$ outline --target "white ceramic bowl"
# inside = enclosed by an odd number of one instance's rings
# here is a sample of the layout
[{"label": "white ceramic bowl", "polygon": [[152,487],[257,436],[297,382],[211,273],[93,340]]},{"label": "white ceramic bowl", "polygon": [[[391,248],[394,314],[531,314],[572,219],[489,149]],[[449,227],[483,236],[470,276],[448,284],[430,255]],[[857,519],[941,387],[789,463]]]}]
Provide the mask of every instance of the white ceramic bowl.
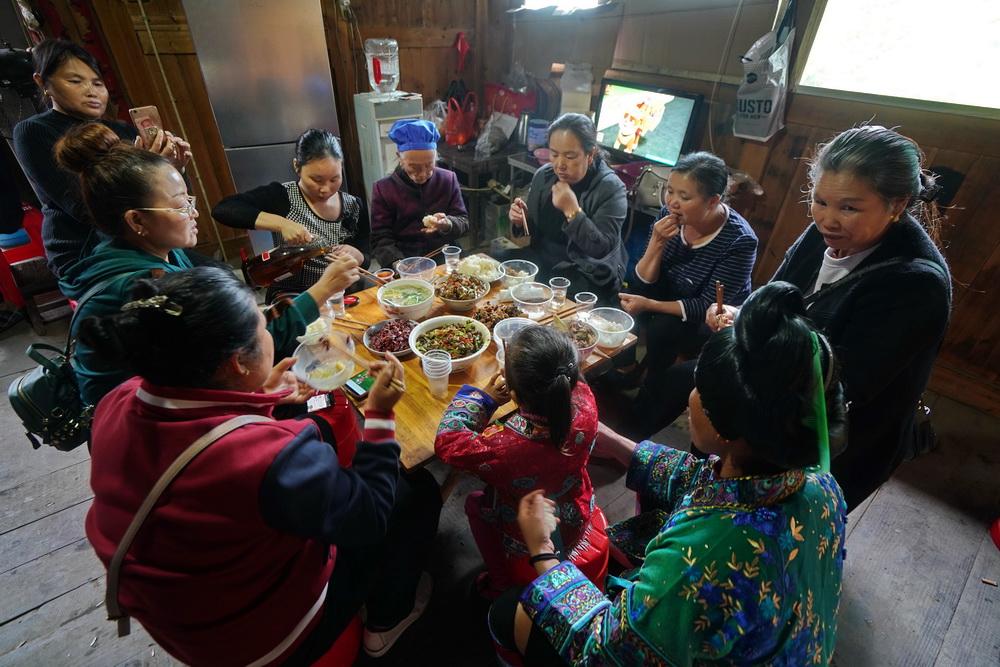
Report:
[{"label": "white ceramic bowl", "polygon": [[[597,330],[599,335],[598,346],[605,348],[618,348],[625,340],[629,332],[634,327],[634,320],[630,315],[619,309],[607,307],[601,307],[590,311],[587,322]],[[608,324],[617,325],[609,328]]]},{"label": "white ceramic bowl", "polygon": [[[466,276],[478,282],[480,288],[476,297],[471,299],[452,299],[444,297],[438,291],[438,296],[445,304],[447,308],[453,312],[467,312],[476,307],[477,303],[483,299],[488,294],[490,287],[487,282],[473,276]],[[436,292],[447,279],[447,277],[441,277],[435,282]]]},{"label": "white ceramic bowl", "polygon": [[422,361],[424,356],[417,348],[417,340],[422,334],[445,325],[472,322],[482,337],[482,343],[477,351],[464,357],[452,359],[452,372],[464,370],[475,362],[489,346],[491,339],[490,331],[485,325],[471,318],[458,315],[446,315],[429,319],[417,325],[410,334],[409,345],[414,352]]},{"label": "white ceramic bowl", "polygon": [[[424,280],[408,278],[404,279],[401,278],[379,288],[377,294],[377,300],[382,309],[389,318],[418,320],[426,316],[433,307],[435,290],[432,284]],[[387,302],[384,295],[385,291],[404,286],[419,286],[426,289],[428,296],[422,301],[414,305],[404,306],[397,305]]]},{"label": "white ceramic bowl", "polygon": [[[363,344],[378,358],[382,358],[382,352],[373,348],[371,344],[371,338],[383,328],[388,322],[401,321],[396,319],[388,319],[375,323],[366,329],[363,335]],[[406,346],[403,350],[391,351],[397,358],[402,359],[408,358],[413,355],[413,350],[409,347],[408,336]],[[402,320],[410,322],[414,327],[418,324],[415,320]]]},{"label": "white ceramic bowl", "polygon": [[[351,359],[335,348],[327,350],[321,345],[307,345],[303,344],[298,346],[294,353],[297,360],[291,369],[297,379],[319,391],[331,391],[340,387],[351,377],[355,374],[355,364]],[[340,367],[339,371],[328,374],[318,369],[324,366],[331,366]],[[352,337],[346,337],[347,348],[354,351],[354,343]],[[317,374],[318,370],[322,375]]]},{"label": "white ceramic bowl", "polygon": [[411,278],[429,281],[433,279],[436,267],[436,262],[432,259],[424,257],[411,257],[399,260],[393,265],[400,278]]},{"label": "white ceramic bowl", "polygon": [[[514,259],[503,262],[500,265],[503,275],[503,287],[508,288],[518,284],[534,281],[539,269],[537,265],[530,261]],[[511,275],[512,271],[514,273],[523,273],[523,275]]]}]

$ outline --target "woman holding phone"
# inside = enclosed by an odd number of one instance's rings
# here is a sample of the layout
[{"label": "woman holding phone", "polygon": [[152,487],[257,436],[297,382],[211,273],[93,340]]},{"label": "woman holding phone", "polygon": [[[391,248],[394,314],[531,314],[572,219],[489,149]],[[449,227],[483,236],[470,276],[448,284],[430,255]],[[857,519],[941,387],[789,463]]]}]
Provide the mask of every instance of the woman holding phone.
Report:
[{"label": "woman holding phone", "polygon": [[160,128],[153,134],[142,139],[134,128],[119,122],[104,119],[109,97],[97,60],[79,45],[66,40],[49,39],[31,49],[35,72],[34,80],[52,108],[22,121],[13,130],[13,146],[17,158],[42,204],[43,216],[43,240],[49,267],[57,278],[94,248],[100,240],[100,233],[88,221],[86,209],[75,178],[56,164],[53,152],[54,146],[69,129],[88,121],[98,121],[112,129],[121,139],[164,156],[181,172],[192,157],[190,146],[186,141]]}]

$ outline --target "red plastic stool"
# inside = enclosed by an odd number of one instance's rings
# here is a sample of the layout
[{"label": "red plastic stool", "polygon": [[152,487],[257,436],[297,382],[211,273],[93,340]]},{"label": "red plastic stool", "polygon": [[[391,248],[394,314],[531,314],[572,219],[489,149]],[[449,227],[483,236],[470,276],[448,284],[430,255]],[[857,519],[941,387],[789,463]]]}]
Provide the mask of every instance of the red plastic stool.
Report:
[{"label": "red plastic stool", "polygon": [[360,615],[356,615],[350,624],[345,629],[326,653],[313,663],[313,667],[346,667],[352,665],[360,652],[363,634],[363,627]]},{"label": "red plastic stool", "polygon": [[29,237],[29,243],[6,249],[0,249],[0,293],[5,301],[19,309],[25,306],[25,300],[14,278],[11,266],[16,263],[32,259],[45,257],[44,248],[41,237],[42,213],[30,205],[23,205],[24,214],[23,226]]},{"label": "red plastic stool", "polygon": [[[610,541],[606,535],[607,521],[600,507],[595,507],[591,517],[591,522],[581,539],[568,556],[569,560],[593,583],[603,592],[607,575],[610,555]],[[512,575],[518,585],[526,585],[539,576],[526,557],[511,561]]]}]

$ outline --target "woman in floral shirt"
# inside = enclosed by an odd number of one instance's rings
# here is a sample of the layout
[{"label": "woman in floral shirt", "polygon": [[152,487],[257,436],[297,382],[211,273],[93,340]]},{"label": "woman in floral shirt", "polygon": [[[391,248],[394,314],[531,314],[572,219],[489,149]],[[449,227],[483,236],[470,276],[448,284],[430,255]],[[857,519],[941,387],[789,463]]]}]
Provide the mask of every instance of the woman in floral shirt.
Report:
[{"label": "woman in floral shirt", "polygon": [[518,520],[539,577],[519,594],[505,595],[490,609],[490,627],[501,645],[525,655],[529,664],[620,665],[763,664],[786,665],[828,664],[833,653],[843,565],[846,510],[841,490],[830,474],[812,466],[824,460],[824,437],[839,438],[845,426],[843,398],[829,346],[806,319],[800,291],[789,283],[770,283],[750,296],[733,327],[714,334],[702,351],[690,403],[693,443],[713,456],[703,461],[681,451],[646,441],[637,445],[601,427],[595,450],[629,465],[627,485],[638,492],[644,514],[612,528],[612,538],[626,555],[641,561],[641,567],[610,583],[606,597],[571,565],[545,555],[553,550],[544,527],[550,504],[538,489],[521,501]]}]

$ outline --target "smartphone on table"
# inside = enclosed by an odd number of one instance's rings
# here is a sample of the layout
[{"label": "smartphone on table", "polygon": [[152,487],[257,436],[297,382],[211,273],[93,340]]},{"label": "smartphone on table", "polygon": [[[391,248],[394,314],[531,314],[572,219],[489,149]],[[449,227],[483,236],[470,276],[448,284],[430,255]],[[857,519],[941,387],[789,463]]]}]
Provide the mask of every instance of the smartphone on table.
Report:
[{"label": "smartphone on table", "polygon": [[375,377],[370,375],[366,369],[353,376],[345,383],[344,388],[351,396],[358,400],[365,398],[368,394],[371,387],[375,381]]},{"label": "smartphone on table", "polygon": [[156,106],[144,106],[141,107],[129,109],[130,116],[135,126],[143,137],[143,141],[147,144],[154,139],[158,131],[162,130],[163,126],[160,115]]}]

